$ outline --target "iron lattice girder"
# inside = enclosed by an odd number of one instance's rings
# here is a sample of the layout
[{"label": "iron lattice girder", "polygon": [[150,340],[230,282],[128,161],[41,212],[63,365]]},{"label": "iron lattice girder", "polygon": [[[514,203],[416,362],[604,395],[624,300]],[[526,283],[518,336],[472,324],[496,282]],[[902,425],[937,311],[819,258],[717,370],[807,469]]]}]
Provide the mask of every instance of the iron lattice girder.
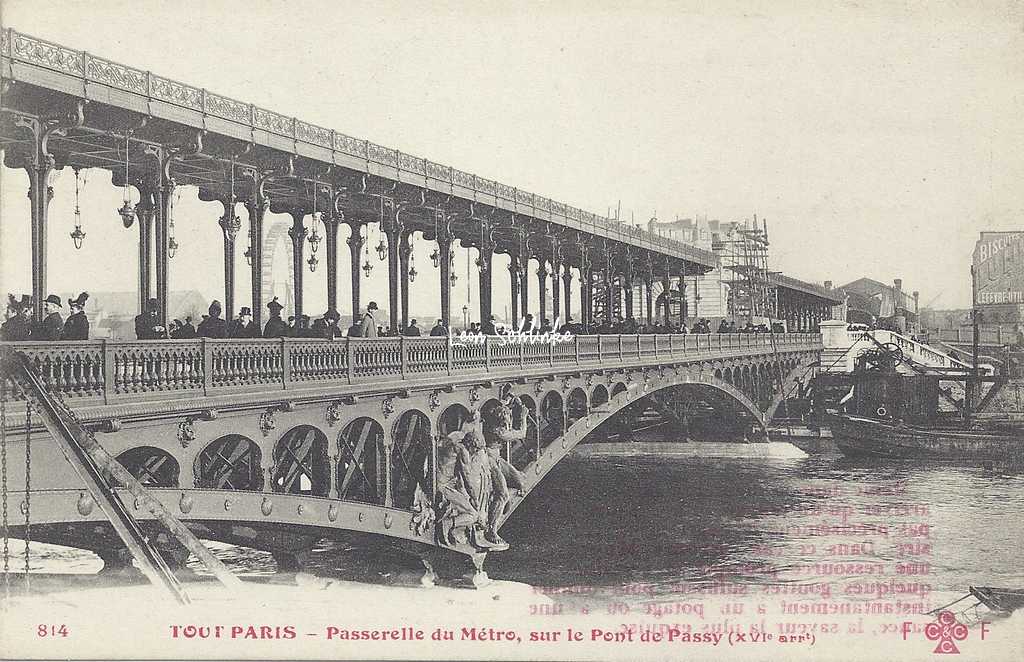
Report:
[{"label": "iron lattice girder", "polygon": [[[688,273],[713,269],[717,260],[712,253],[637,230],[628,231],[612,222],[546,198],[287,117],[161,77],[7,29],[0,34],[0,76],[6,89],[3,110],[33,115],[58,113],[78,99],[88,100],[85,127],[53,142],[52,151],[68,153],[69,165],[123,171],[123,161],[117,153],[127,127],[146,123],[134,131],[133,142],[168,146],[180,141],[181,132],[204,131],[204,152],[172,163],[171,172],[178,185],[194,185],[227,193],[229,174],[224,164],[251,145],[249,153],[236,166],[262,172],[279,168],[282,161],[295,158],[296,175],[294,181],[279,180],[267,194],[292,201],[307,197],[305,183],[326,166],[333,166],[331,185],[338,190],[346,189],[345,181],[371,174],[394,183],[398,193],[427,191],[529,219],[530,230],[548,225],[571,228],[590,238],[601,237],[685,264]],[[471,247],[480,235],[474,224],[455,224],[454,231],[463,244]],[[26,138],[8,121],[0,120],[0,141],[22,143]],[[146,168],[140,156],[131,153],[129,169]],[[579,253],[570,246],[562,257],[578,265]],[[367,210],[356,204],[344,213],[366,214]],[[499,244],[498,251],[510,252],[510,246]]]}]

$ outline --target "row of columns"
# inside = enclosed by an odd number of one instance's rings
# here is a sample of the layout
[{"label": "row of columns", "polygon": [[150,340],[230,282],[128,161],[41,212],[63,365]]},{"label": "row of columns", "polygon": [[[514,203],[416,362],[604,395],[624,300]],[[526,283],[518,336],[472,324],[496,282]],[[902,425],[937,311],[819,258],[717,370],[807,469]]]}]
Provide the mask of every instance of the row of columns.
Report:
[{"label": "row of columns", "polygon": [[[144,153],[156,164],[133,183],[141,195],[134,214],[139,226],[139,306],[144,310],[155,289],[159,319],[166,326],[168,311],[169,260],[168,255],[170,207],[176,184],[168,173],[172,157],[188,153],[188,149],[147,146]],[[31,208],[32,293],[39,303],[48,295],[46,277],[47,214],[53,191],[46,183],[57,162],[45,147],[48,136],[75,126],[20,116],[15,121],[34,135],[33,147],[20,164],[28,173]],[[570,319],[572,267],[561,260],[556,241],[552,240],[551,259],[531,253],[528,247],[510,257],[511,313],[516,322],[528,314],[529,286],[526,269],[531,259],[538,258],[539,322],[548,316],[546,299],[549,275],[553,280],[551,319]],[[387,238],[390,328],[393,334],[408,325],[409,287],[408,273],[412,231],[405,228],[393,201],[383,201],[382,231]],[[326,246],[328,310],[337,313],[337,231],[343,222],[352,227],[347,242],[350,248],[352,311],[356,320],[362,314],[359,258],[365,242],[361,227],[367,223],[328,212],[322,216]],[[263,192],[266,181],[277,173],[250,173],[253,194],[242,203],[248,212],[252,311],[256,325],[262,325],[263,225],[269,202]],[[225,314],[230,320],[235,310],[235,242],[242,225],[235,212],[238,200],[222,199],[224,213],[218,222],[223,235]],[[611,312],[614,295],[614,265],[609,258],[601,271],[596,273],[584,246],[581,256],[580,279],[582,324],[591,328],[594,323],[594,283],[598,273],[605,281],[603,308]],[[791,330],[811,331],[830,316],[830,306],[815,299],[797,302],[780,297],[779,311]],[[308,210],[291,208],[292,226],[288,233],[292,242],[292,264],[295,292],[295,315],[303,314],[304,247],[308,232],[304,223]],[[452,233],[446,216],[436,236],[440,259],[441,319],[450,327]],[[479,298],[482,321],[492,315],[493,246],[487,238],[480,247]],[[640,286],[646,289],[647,324],[657,317],[669,322],[671,280],[677,277],[683,290],[682,276],[672,276],[667,268],[662,275],[663,309],[654,311],[653,274],[649,271]],[[634,320],[632,263],[628,258],[621,285],[625,294],[625,318]],[[685,319],[685,305],[680,308],[679,323]],[[560,295],[557,279],[561,276],[564,295]],[[42,318],[42,307],[37,305],[36,318]]]},{"label": "row of columns", "polygon": [[778,306],[778,314],[786,323],[787,330],[793,332],[818,332],[820,323],[831,318],[831,304],[823,303],[817,299],[808,297],[795,300],[785,297],[779,297]]}]

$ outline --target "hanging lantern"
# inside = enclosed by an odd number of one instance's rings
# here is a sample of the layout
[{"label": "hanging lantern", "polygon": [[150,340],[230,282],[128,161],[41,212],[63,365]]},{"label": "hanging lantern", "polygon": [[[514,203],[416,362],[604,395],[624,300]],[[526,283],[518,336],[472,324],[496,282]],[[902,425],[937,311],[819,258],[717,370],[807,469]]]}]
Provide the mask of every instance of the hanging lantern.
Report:
[{"label": "hanging lantern", "polygon": [[315,225],[312,232],[307,239],[310,244],[311,252],[315,255],[322,239],[322,237],[318,233]]},{"label": "hanging lantern", "polygon": [[176,192],[169,210],[168,231],[169,236],[168,245],[168,258],[173,259],[179,247],[179,245],[174,235],[175,226],[174,219],[174,209],[180,199],[181,191],[179,187]]},{"label": "hanging lantern", "polygon": [[387,254],[387,247],[382,237],[378,244],[375,248],[377,254],[380,261],[385,261]]},{"label": "hanging lantern", "polygon": [[475,261],[476,266],[481,274],[486,273],[488,269],[488,265],[486,260],[481,257],[477,257]]},{"label": "hanging lantern", "polygon": [[318,265],[318,260],[315,256],[311,255],[307,261],[307,263],[311,272],[315,272]]},{"label": "hanging lantern", "polygon": [[372,271],[373,267],[369,260],[369,250],[368,246],[369,230],[369,226],[366,224],[366,236],[363,241],[364,253],[364,257],[365,261],[362,268],[367,278]]},{"label": "hanging lantern", "polygon": [[252,267],[252,260],[253,258],[252,253],[251,246],[247,247],[243,255],[248,265]]},{"label": "hanging lantern", "polygon": [[135,216],[135,211],[134,206],[131,202],[131,196],[129,186],[129,171],[130,167],[129,158],[129,135],[126,131],[125,140],[125,175],[123,191],[123,205],[118,211],[125,228],[130,228],[134,222]]},{"label": "hanging lantern", "polygon": [[432,253],[431,253],[430,257],[433,264],[434,268],[438,268],[439,266],[440,255],[438,250],[436,247]]},{"label": "hanging lantern", "polygon": [[73,240],[76,250],[81,249],[82,244],[86,234],[81,228],[80,195],[80,170],[75,168],[75,206],[74,210],[75,228],[69,235]]},{"label": "hanging lantern", "polygon": [[407,274],[408,280],[410,283],[414,282],[416,277],[418,273],[414,265],[410,265]]},{"label": "hanging lantern", "polygon": [[71,232],[69,236],[73,239],[74,245],[76,249],[81,249],[83,241],[86,235],[86,233],[81,230],[81,226],[77,223],[73,232]]},{"label": "hanging lantern", "polygon": [[123,224],[125,228],[130,228],[134,222],[135,216],[135,207],[127,200],[125,200],[123,206],[118,210],[118,214],[121,216]]},{"label": "hanging lantern", "polygon": [[457,274],[453,271],[452,271],[449,279],[452,285],[454,286],[458,279],[458,278]]}]

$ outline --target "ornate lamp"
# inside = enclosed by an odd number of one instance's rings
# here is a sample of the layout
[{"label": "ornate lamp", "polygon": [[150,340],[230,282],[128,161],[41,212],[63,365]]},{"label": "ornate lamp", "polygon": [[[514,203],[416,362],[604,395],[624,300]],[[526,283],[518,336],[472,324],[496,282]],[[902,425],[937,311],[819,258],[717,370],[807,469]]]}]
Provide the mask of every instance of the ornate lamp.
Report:
[{"label": "ornate lamp", "polygon": [[407,275],[408,279],[410,283],[414,282],[416,277],[418,273],[415,267],[414,260],[414,254],[410,252],[409,259]]},{"label": "ornate lamp", "polygon": [[74,209],[75,225],[75,230],[68,235],[73,239],[76,250],[81,249],[82,244],[86,234],[81,228],[81,216],[79,200],[80,200],[80,170],[75,168],[75,205]]},{"label": "ornate lamp", "polygon": [[369,226],[365,225],[367,237],[363,240],[364,254],[364,258],[365,260],[362,269],[367,278],[369,277],[373,267],[369,260],[368,244],[369,232]]},{"label": "ornate lamp", "polygon": [[430,257],[433,264],[434,268],[439,268],[440,255],[439,251],[436,247],[432,253],[431,253]]},{"label": "ornate lamp", "polygon": [[318,233],[318,213],[313,213],[313,228],[308,238],[308,240],[312,254],[316,254],[322,238]]},{"label": "ornate lamp", "polygon": [[455,285],[458,279],[457,275],[453,270],[450,275],[450,281],[453,287]]},{"label": "ornate lamp", "polygon": [[375,248],[376,252],[380,261],[385,261],[387,254],[387,247],[382,237],[379,242]]},{"label": "ornate lamp", "polygon": [[481,257],[476,257],[475,263],[478,268],[479,272],[482,274],[486,273],[488,269],[488,265],[486,260]]},{"label": "ornate lamp", "polygon": [[308,258],[307,263],[311,272],[315,272],[318,265],[318,260],[313,254]]},{"label": "ornate lamp", "polygon": [[129,188],[129,171],[130,167],[129,158],[129,132],[126,130],[125,139],[125,177],[123,191],[123,205],[118,211],[125,228],[130,228],[135,219],[135,211],[134,206],[131,202],[131,196]]},{"label": "ornate lamp", "polygon": [[174,235],[174,229],[175,227],[173,210],[180,198],[180,189],[178,189],[173,200],[169,210],[168,229],[169,238],[168,243],[168,258],[173,259],[179,247],[180,247]]}]

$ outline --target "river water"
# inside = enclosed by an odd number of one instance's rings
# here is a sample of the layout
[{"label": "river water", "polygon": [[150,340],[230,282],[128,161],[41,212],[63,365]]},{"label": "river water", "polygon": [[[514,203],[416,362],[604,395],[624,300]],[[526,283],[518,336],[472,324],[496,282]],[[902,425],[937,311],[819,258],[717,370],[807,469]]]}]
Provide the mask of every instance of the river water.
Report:
[{"label": "river water", "polygon": [[[1024,587],[1024,565],[1019,558],[1024,532],[1024,475],[990,473],[982,469],[886,463],[820,455],[796,460],[700,458],[689,456],[606,456],[569,457],[557,466],[501,530],[512,549],[488,555],[487,569],[491,577],[531,584],[539,600],[528,608],[536,615],[614,615],[624,623],[675,623],[694,628],[764,627],[780,633],[799,634],[816,622],[817,632],[844,632],[859,615],[872,614],[883,629],[911,617],[928,620],[924,613],[962,596],[970,585]],[[415,581],[414,564],[380,560],[377,550],[355,544],[323,543],[312,554],[311,573],[381,583]],[[33,570],[52,572],[94,572],[100,563],[90,554],[37,544],[32,559]],[[218,545],[220,558],[247,574],[272,574],[275,567],[269,554]],[[957,618],[967,622],[978,613],[964,610],[976,601],[957,603]]]}]

